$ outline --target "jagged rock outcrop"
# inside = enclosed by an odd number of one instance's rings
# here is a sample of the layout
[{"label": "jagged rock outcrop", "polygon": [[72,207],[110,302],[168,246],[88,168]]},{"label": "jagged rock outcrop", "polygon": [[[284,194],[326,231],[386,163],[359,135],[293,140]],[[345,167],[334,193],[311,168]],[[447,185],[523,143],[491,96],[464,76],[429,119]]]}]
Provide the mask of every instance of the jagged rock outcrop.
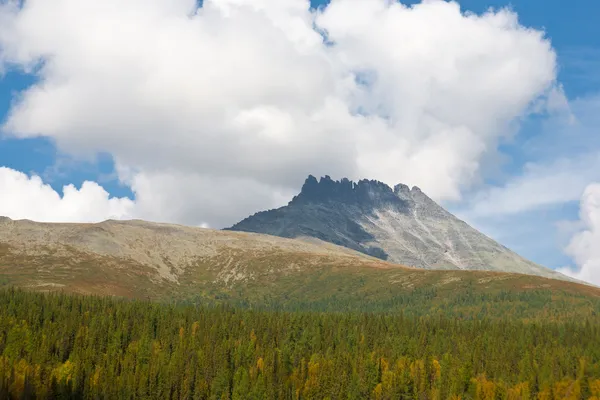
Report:
[{"label": "jagged rock outcrop", "polygon": [[393,189],[384,183],[372,180],[362,180],[356,183],[346,179],[334,181],[328,175],[319,180],[311,175],[306,180],[300,193],[291,200],[287,206],[255,214],[227,229],[262,233],[291,238],[316,238],[353,249],[395,263],[429,269],[463,269],[505,271],[565,279],[563,275],[525,259],[460,220],[433,201],[417,187],[410,188],[403,184],[396,185]]}]

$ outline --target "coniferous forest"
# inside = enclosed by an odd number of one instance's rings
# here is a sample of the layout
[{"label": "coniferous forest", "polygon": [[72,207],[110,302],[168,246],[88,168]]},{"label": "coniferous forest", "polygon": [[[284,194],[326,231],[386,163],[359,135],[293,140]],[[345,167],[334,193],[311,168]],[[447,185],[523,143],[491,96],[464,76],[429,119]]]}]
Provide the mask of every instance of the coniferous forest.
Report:
[{"label": "coniferous forest", "polygon": [[0,399],[401,399],[600,399],[600,322],[596,319],[582,319],[570,322],[527,322],[516,319],[460,319],[443,317],[407,317],[401,313],[337,313],[257,311],[226,306],[188,306],[58,294],[43,294],[10,289],[0,291]]}]

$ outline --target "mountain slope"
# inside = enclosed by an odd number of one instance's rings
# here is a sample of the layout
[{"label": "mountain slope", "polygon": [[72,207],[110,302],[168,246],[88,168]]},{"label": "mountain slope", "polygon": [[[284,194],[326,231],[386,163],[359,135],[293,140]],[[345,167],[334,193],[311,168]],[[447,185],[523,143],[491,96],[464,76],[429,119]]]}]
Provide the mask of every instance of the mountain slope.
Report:
[{"label": "mountain slope", "polygon": [[490,315],[496,317],[515,315],[525,318],[560,319],[575,316],[588,316],[600,313],[600,289],[585,285],[533,276],[485,271],[421,270],[385,262],[345,248],[316,240],[312,243],[251,233],[221,231],[136,221],[108,221],[97,224],[49,224],[0,218],[0,286],[16,286],[39,291],[63,291],[86,294],[112,295],[161,301],[224,302],[248,306],[305,310],[325,310],[402,311],[407,314],[419,315],[440,313],[458,316]]},{"label": "mountain slope", "polygon": [[309,176],[298,195],[287,206],[274,210],[260,212],[232,226],[229,230],[255,232],[290,238],[313,237],[343,246],[395,263],[429,269],[457,269],[503,271],[566,279],[563,275],[525,259],[481,233],[442,208],[416,187],[410,189],[405,185],[399,184],[393,189],[378,181],[361,180],[357,183],[348,180],[334,181],[327,176],[318,181],[313,176]]},{"label": "mountain slope", "polygon": [[[402,268],[326,242],[310,243],[251,233],[227,232],[175,225],[151,223],[143,221],[107,221],[97,224],[58,224],[38,223],[26,220],[15,221],[0,216],[0,259],[3,276],[15,279],[23,276],[30,286],[51,287],[62,287],[70,285],[96,293],[96,284],[110,287],[114,285],[133,292],[136,287],[180,286],[187,279],[203,278],[209,283],[228,286],[238,282],[244,282],[260,279],[262,274],[281,273],[299,268],[309,270],[316,265],[335,265],[350,264],[367,268]],[[189,276],[198,271],[202,276]]]}]

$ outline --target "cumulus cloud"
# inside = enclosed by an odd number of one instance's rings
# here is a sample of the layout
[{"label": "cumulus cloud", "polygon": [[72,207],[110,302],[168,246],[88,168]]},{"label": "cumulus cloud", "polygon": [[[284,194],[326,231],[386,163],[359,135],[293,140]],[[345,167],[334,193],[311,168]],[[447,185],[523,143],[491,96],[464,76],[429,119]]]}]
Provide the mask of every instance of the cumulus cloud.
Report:
[{"label": "cumulus cloud", "polygon": [[252,180],[231,178],[221,182],[217,179],[195,174],[183,174],[175,172],[162,172],[154,174],[140,173],[134,175],[130,183],[132,190],[136,194],[135,205],[135,211],[137,216],[142,219],[165,222],[178,221],[189,221],[189,215],[198,215],[198,219],[193,224],[208,227],[221,227],[223,222],[232,219],[232,210],[236,210],[233,218],[240,220],[260,210],[279,207],[285,204],[296,193],[280,191],[269,185],[260,184]]},{"label": "cumulus cloud", "polygon": [[0,167],[0,215],[9,217],[13,219],[30,219],[43,222],[98,222],[108,219],[118,219],[131,218],[135,204],[131,199],[110,197],[108,192],[96,183],[87,181],[78,189],[72,185],[64,186],[62,195],[58,193],[50,186],[44,183],[39,176],[29,176],[20,172],[4,167]]},{"label": "cumulus cloud", "polygon": [[283,198],[298,188],[307,174],[379,179],[391,184],[399,182],[418,185],[438,200],[459,200],[462,191],[480,180],[482,159],[496,152],[498,142],[514,133],[514,124],[529,114],[560,103],[561,92],[556,87],[556,55],[543,32],[521,26],[515,13],[505,9],[478,15],[462,12],[456,3],[433,0],[409,7],[389,0],[336,0],[320,11],[311,10],[308,0],[206,0],[199,10],[195,0],[27,0],[0,3],[0,64],[5,68],[19,68],[36,73],[39,81],[20,95],[2,130],[17,137],[48,136],[64,151],[75,156],[109,152],[133,188],[140,214],[190,224],[208,223],[217,227],[231,224],[251,211],[280,204]]},{"label": "cumulus cloud", "polygon": [[[113,197],[101,186],[95,182],[85,181],[78,190],[73,184],[64,186],[61,193],[56,191],[39,176],[26,174],[6,167],[0,167],[0,216],[7,216],[13,219],[30,219],[43,222],[99,222],[108,219],[132,219],[136,218],[164,222],[184,220],[187,215],[195,213],[195,204],[202,204],[207,211],[204,220],[195,225],[209,228],[228,216],[222,214],[223,210],[237,208],[248,215],[264,207],[280,207],[292,193],[273,193],[271,186],[261,187],[245,180],[227,181],[225,186],[213,181],[207,182],[201,177],[194,175],[183,176],[166,173],[150,176],[143,173],[134,175],[130,184],[135,195],[135,200]],[[197,186],[204,187],[214,187],[214,190],[205,192],[196,190]],[[242,205],[238,204],[240,198],[247,198]]]},{"label": "cumulus cloud", "polygon": [[553,109],[559,110],[549,118],[543,119],[541,125],[529,128],[536,134],[529,133],[527,140],[519,143],[519,157],[529,160],[519,173],[508,176],[503,184],[478,187],[476,193],[469,196],[469,201],[463,205],[464,212],[472,218],[487,218],[502,217],[558,207],[568,203],[577,203],[588,184],[600,180],[600,137],[597,132],[600,121],[600,98],[597,94],[572,100],[567,104],[557,105],[553,95],[547,98]]},{"label": "cumulus cloud", "polygon": [[600,286],[600,183],[593,183],[587,187],[581,199],[580,210],[580,218],[584,229],[574,235],[565,251],[575,260],[577,268],[562,268],[558,271],[575,278],[595,284]]},{"label": "cumulus cloud", "polygon": [[492,217],[523,213],[547,207],[557,206],[566,203],[578,201],[588,184],[596,179],[600,178],[600,153],[592,152],[586,154],[582,154],[576,159],[567,158],[545,163],[530,163],[525,165],[522,174],[511,178],[502,186],[493,186],[478,192],[470,201],[468,214],[471,218]]}]

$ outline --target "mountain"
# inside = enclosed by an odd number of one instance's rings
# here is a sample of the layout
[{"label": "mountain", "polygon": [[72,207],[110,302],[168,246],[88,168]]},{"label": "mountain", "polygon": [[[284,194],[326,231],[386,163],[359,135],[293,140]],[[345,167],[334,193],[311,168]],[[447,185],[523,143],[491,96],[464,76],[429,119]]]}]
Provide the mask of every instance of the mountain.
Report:
[{"label": "mountain", "polygon": [[[180,286],[192,282],[208,283],[228,287],[240,282],[262,280],[264,274],[285,274],[289,270],[299,269],[308,271],[316,265],[336,265],[351,264],[357,267],[402,269],[406,267],[386,263],[345,248],[324,242],[309,243],[259,234],[221,231],[176,225],[152,223],[139,220],[127,221],[107,221],[96,224],[63,224],[39,223],[27,220],[14,221],[5,217],[0,217],[0,274],[11,283],[24,284],[32,288],[70,287],[83,293],[138,295],[152,295],[156,287]],[[152,289],[147,294],[145,288]]]},{"label": "mountain", "polygon": [[0,287],[15,286],[37,291],[64,291],[73,293],[117,296],[163,301],[180,301],[198,303],[231,303],[239,305],[266,308],[330,311],[402,311],[406,314],[422,315],[439,313],[458,316],[490,315],[499,318],[509,314],[529,318],[559,319],[565,317],[594,315],[600,313],[600,289],[586,285],[534,276],[486,271],[421,270],[387,262],[313,238],[313,243],[253,233],[223,231],[138,221],[107,221],[96,224],[55,224],[0,218]]},{"label": "mountain", "polygon": [[362,180],[356,183],[346,179],[334,181],[328,175],[318,181],[312,174],[306,180],[299,194],[292,199],[286,207],[257,213],[232,226],[229,230],[261,233],[290,238],[315,238],[342,246],[391,262],[420,268],[433,269],[487,270],[519,273],[563,279],[568,279],[563,275],[527,260],[473,228],[447,211],[432,200],[417,187],[410,188],[402,183],[392,188],[382,182],[371,180]]}]

